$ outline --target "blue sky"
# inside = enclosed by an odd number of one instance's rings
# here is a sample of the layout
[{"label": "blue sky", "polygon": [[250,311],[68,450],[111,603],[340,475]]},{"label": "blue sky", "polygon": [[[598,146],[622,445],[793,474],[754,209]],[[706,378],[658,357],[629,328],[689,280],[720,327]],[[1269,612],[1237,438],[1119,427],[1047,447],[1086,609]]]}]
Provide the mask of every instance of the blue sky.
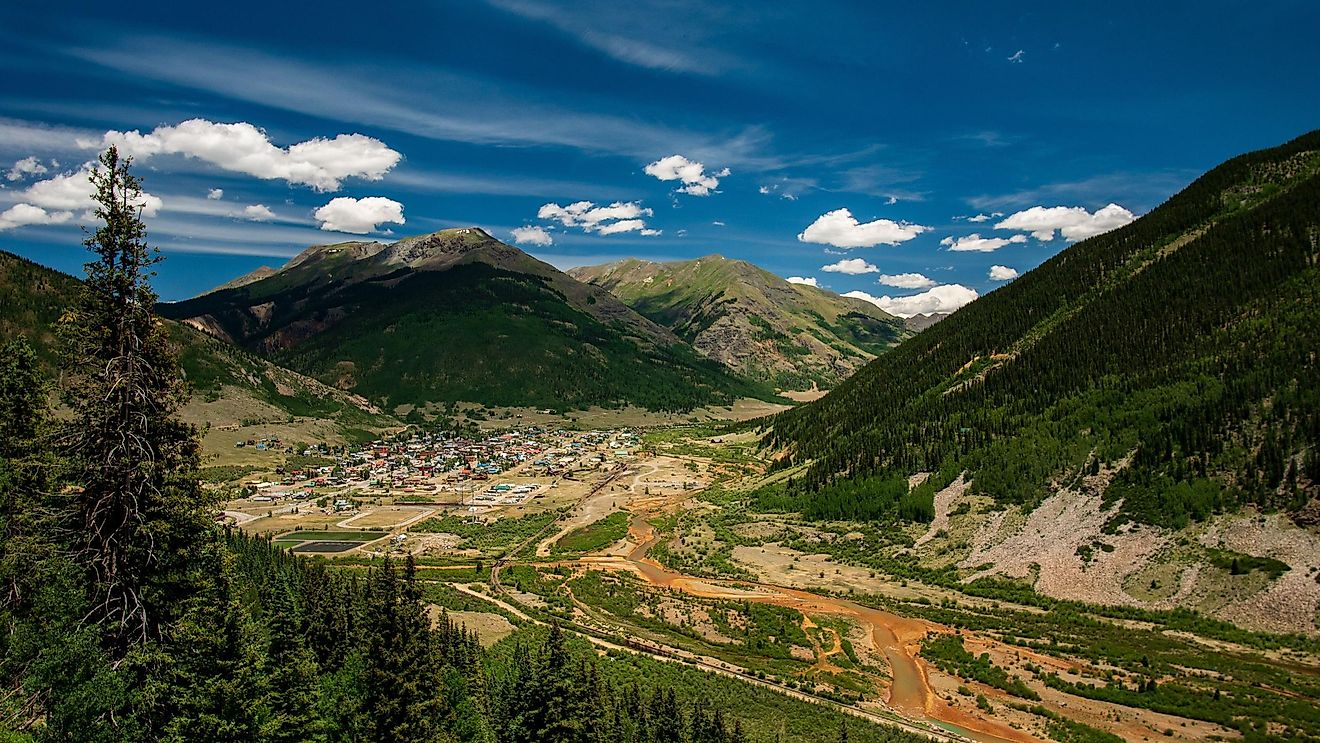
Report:
[{"label": "blue sky", "polygon": [[491,0],[459,3],[140,3],[91,9],[58,2],[5,4],[0,21],[0,247],[69,272],[81,270],[82,166],[110,141],[135,154],[151,200],[144,204],[152,241],[167,254],[156,285],[166,300],[190,296],[261,265],[277,265],[309,245],[358,238],[390,240],[452,226],[478,225],[562,268],[634,256],[666,261],[719,253],[843,292],[861,292],[900,314],[950,308],[1003,284],[1077,240],[1150,210],[1206,169],[1240,152],[1280,143],[1320,125],[1320,6],[1313,2],[1081,3],[736,3]]}]

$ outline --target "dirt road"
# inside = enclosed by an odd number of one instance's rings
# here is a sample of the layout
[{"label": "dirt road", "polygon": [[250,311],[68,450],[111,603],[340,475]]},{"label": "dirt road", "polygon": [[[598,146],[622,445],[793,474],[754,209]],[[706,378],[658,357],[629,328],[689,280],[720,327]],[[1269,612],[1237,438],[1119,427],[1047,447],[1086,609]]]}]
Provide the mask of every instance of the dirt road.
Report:
[{"label": "dirt road", "polygon": [[764,603],[793,608],[803,613],[846,616],[867,628],[877,649],[883,652],[891,668],[892,678],[886,701],[888,707],[906,716],[933,723],[951,732],[973,740],[995,743],[1009,742],[1022,743],[1040,740],[996,720],[984,719],[952,707],[935,694],[928,681],[925,662],[917,654],[921,639],[929,632],[944,631],[940,627],[920,620],[910,619],[845,600],[822,596],[805,591],[760,583],[692,577],[668,570],[646,555],[658,540],[654,529],[642,514],[635,514],[629,538],[634,548],[623,556],[582,557],[579,564],[599,569],[632,572],[656,587],[679,591],[703,598]]}]

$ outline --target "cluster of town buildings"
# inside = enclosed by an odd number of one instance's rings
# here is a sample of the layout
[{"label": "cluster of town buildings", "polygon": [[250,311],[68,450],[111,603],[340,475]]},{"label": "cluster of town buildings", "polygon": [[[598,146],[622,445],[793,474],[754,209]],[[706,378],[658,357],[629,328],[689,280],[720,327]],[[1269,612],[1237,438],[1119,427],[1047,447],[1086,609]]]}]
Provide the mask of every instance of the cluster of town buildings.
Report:
[{"label": "cluster of town buildings", "polygon": [[573,477],[575,473],[603,466],[609,461],[633,455],[640,441],[636,432],[630,429],[583,432],[531,427],[489,434],[481,438],[465,438],[449,432],[420,432],[346,449],[314,444],[299,452],[305,460],[322,460],[324,464],[274,468],[277,478],[246,483],[248,499],[258,503],[273,503],[290,499],[325,498],[328,510],[353,510],[354,498],[387,496],[423,499],[433,492],[462,493],[462,504],[477,508],[517,504],[541,490],[537,484],[496,482],[492,479],[516,470],[518,478],[544,478]]}]

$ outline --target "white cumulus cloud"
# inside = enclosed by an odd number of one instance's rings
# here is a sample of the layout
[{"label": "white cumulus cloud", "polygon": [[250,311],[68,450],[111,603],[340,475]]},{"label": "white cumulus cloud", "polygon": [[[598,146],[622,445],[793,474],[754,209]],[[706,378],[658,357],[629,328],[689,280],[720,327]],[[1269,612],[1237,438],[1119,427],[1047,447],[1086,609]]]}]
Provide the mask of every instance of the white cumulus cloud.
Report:
[{"label": "white cumulus cloud", "polygon": [[202,119],[192,119],[173,126],[161,126],[145,134],[135,130],[125,132],[107,131],[100,140],[78,139],[79,145],[88,148],[100,148],[115,144],[124,154],[140,159],[162,154],[179,154],[204,161],[226,170],[243,173],[264,179],[281,179],[293,184],[303,184],[322,192],[339,190],[343,179],[350,177],[379,180],[401,160],[402,155],[377,139],[360,134],[341,134],[331,139],[318,137],[283,148],[274,145],[263,130],[247,122],[217,123]]},{"label": "white cumulus cloud", "polygon": [[34,156],[29,156],[14,163],[13,167],[9,170],[6,176],[8,181],[17,181],[29,176],[41,175],[48,172],[46,167]]},{"label": "white cumulus cloud", "polygon": [[523,226],[511,230],[511,237],[516,244],[524,245],[547,246],[553,244],[553,238],[547,230],[539,226]]},{"label": "white cumulus cloud", "polygon": [[870,273],[875,273],[879,271],[878,267],[859,258],[842,259],[832,264],[822,266],[820,270],[828,272],[840,273],[850,275],[858,275]]},{"label": "white cumulus cloud", "polygon": [[1136,216],[1124,207],[1111,203],[1093,213],[1082,207],[1050,207],[1036,206],[1013,214],[996,224],[995,228],[1028,232],[1041,241],[1053,240],[1057,230],[1069,243],[1085,239],[1123,226],[1135,220]]},{"label": "white cumulus cloud", "polygon": [[720,178],[730,175],[730,170],[725,168],[716,172],[707,172],[703,163],[690,160],[681,155],[673,154],[650,163],[643,168],[645,173],[663,181],[679,180],[684,184],[677,192],[695,196],[705,196],[718,187]]},{"label": "white cumulus cloud", "polygon": [[403,225],[405,222],[402,203],[383,197],[367,197],[359,199],[346,197],[337,197],[315,211],[314,216],[320,223],[321,230],[343,232],[355,234],[364,234],[377,229],[378,225],[388,223]]},{"label": "white cumulus cloud", "polygon": [[564,226],[580,228],[585,232],[594,232],[602,235],[606,235],[637,231],[641,234],[650,236],[661,234],[658,230],[648,229],[643,218],[652,216],[653,212],[650,208],[643,207],[639,202],[617,202],[604,206],[597,206],[594,202],[580,201],[563,206],[556,203],[548,203],[541,206],[537,215],[540,219],[557,221]]},{"label": "white cumulus cloud", "polygon": [[829,245],[841,248],[872,247],[876,245],[897,245],[912,239],[930,228],[917,224],[880,219],[861,224],[846,207],[822,214],[798,236],[799,241]]},{"label": "white cumulus cloud", "polygon": [[1015,269],[1010,267],[999,265],[992,265],[988,273],[988,278],[993,281],[1009,281],[1017,278],[1021,274]]},{"label": "white cumulus cloud", "polygon": [[[91,212],[96,206],[93,196],[94,190],[90,180],[93,163],[86,163],[74,172],[61,174],[32,184],[20,194],[21,201],[49,210],[62,211],[84,210],[86,218],[90,219]],[[143,192],[134,205],[140,207],[143,217],[155,217],[163,205],[162,199],[149,193]]]},{"label": "white cumulus cloud", "polygon": [[922,314],[939,313],[950,313],[976,299],[978,295],[976,291],[958,284],[948,284],[934,287],[920,294],[898,297],[883,296],[877,297],[861,291],[853,291],[842,295],[870,302],[892,315],[907,318]]},{"label": "white cumulus cloud", "polygon": [[1020,244],[1028,241],[1025,235],[1017,235],[1007,238],[990,237],[986,238],[977,233],[973,233],[963,237],[955,238],[951,236],[943,239],[940,244],[948,247],[950,251],[967,252],[992,252],[1010,244]]},{"label": "white cumulus cloud", "polygon": [[905,289],[922,289],[935,286],[937,282],[919,273],[903,273],[901,274],[883,274],[876,279],[878,284]]},{"label": "white cumulus cloud", "polygon": [[789,283],[807,285],[807,286],[818,287],[818,282],[816,278],[812,277],[807,277],[791,276],[786,279]]},{"label": "white cumulus cloud", "polygon": [[638,219],[630,219],[611,222],[600,226],[596,231],[601,235],[617,234],[634,231],[640,231],[645,229],[645,221]]},{"label": "white cumulus cloud", "polygon": [[31,225],[56,224],[66,222],[71,219],[74,214],[70,211],[50,212],[43,208],[24,203],[19,203],[0,213],[0,231]]},{"label": "white cumulus cloud", "polygon": [[223,189],[217,188],[213,188],[208,191],[206,198],[210,200],[218,200],[223,198],[224,193]]},{"label": "white cumulus cloud", "polygon": [[272,210],[266,206],[260,204],[246,206],[243,211],[243,217],[251,221],[263,222],[276,220],[276,216]]}]

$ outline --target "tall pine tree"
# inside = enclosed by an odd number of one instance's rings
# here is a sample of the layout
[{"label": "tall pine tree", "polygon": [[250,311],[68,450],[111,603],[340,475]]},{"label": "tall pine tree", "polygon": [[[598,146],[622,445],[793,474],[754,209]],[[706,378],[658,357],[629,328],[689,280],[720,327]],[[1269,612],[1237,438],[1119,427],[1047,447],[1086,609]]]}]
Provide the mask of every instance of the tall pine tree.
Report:
[{"label": "tall pine tree", "polygon": [[165,331],[153,312],[156,296],[148,283],[159,254],[147,245],[145,228],[140,215],[143,196],[139,180],[129,172],[130,161],[112,147],[103,154],[91,177],[100,227],[84,242],[95,258],[86,265],[87,275],[80,303],[61,319],[61,331],[67,343],[65,401],[74,413],[65,438],[73,479],[81,487],[72,505],[78,542],[75,557],[89,572],[91,611],[88,619],[104,627],[119,658],[131,649],[159,637],[197,590],[198,577],[189,570],[190,560],[209,538],[212,505],[195,476],[200,456],[195,430],[175,416],[186,395]]}]

